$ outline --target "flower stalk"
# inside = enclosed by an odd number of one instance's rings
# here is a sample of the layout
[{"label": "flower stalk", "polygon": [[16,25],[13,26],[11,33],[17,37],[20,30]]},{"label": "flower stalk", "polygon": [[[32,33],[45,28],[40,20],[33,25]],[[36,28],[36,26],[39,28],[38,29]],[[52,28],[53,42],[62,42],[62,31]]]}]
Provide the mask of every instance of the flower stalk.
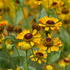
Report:
[{"label": "flower stalk", "polygon": [[25,52],[26,54],[24,60],[24,70],[29,70],[28,65],[28,61],[27,50]]}]

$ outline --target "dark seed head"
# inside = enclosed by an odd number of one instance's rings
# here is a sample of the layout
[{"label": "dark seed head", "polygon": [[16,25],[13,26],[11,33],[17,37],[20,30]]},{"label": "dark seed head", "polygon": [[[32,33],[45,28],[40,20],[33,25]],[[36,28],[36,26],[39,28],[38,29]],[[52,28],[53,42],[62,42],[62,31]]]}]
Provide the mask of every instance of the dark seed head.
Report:
[{"label": "dark seed head", "polygon": [[5,8],[4,9],[5,12],[9,12],[10,11],[9,7]]},{"label": "dark seed head", "polygon": [[2,33],[4,29],[4,27],[0,27],[0,33]]},{"label": "dark seed head", "polygon": [[51,20],[49,20],[45,23],[50,24],[55,24],[55,22]]},{"label": "dark seed head", "polygon": [[16,3],[19,4],[19,0],[16,0]]},{"label": "dark seed head", "polygon": [[46,45],[47,47],[51,47],[52,45],[52,43]]},{"label": "dark seed head", "polygon": [[64,62],[69,63],[70,63],[70,59],[64,59]]},{"label": "dark seed head", "polygon": [[40,1],[42,0],[38,0],[36,1]]},{"label": "dark seed head", "polygon": [[7,31],[9,32],[13,32],[14,28],[15,27],[11,24],[10,23],[7,27]]},{"label": "dark seed head", "polygon": [[44,45],[48,47],[50,47],[54,44],[53,43],[51,38],[46,38],[46,41]]},{"label": "dark seed head", "polygon": [[66,23],[70,23],[70,20],[68,19],[69,20],[65,19],[63,21],[66,25]]},{"label": "dark seed head", "polygon": [[2,9],[0,9],[0,12],[2,12]]},{"label": "dark seed head", "polygon": [[51,42],[51,38],[47,38],[46,40],[47,42]]},{"label": "dark seed head", "polygon": [[0,8],[0,16],[4,15],[3,14],[3,9]]},{"label": "dark seed head", "polygon": [[43,56],[43,53],[39,52],[38,53],[37,51],[36,56],[41,57]]},{"label": "dark seed head", "polygon": [[35,22],[32,26],[33,31],[35,29],[39,31],[40,30],[40,26],[36,23]]},{"label": "dark seed head", "polygon": [[26,39],[30,39],[34,36],[30,33],[26,33],[28,34],[25,34],[24,38]]},{"label": "dark seed head", "polygon": [[51,31],[47,31],[45,32],[47,36],[48,36],[48,35],[50,32]]},{"label": "dark seed head", "polygon": [[15,27],[14,30],[17,34],[18,33],[22,32],[22,28],[18,27]]},{"label": "dark seed head", "polygon": [[69,12],[69,10],[65,8],[63,8],[62,11],[63,14],[68,14]]},{"label": "dark seed head", "polygon": [[53,6],[57,5],[57,2],[53,2],[52,5]]}]

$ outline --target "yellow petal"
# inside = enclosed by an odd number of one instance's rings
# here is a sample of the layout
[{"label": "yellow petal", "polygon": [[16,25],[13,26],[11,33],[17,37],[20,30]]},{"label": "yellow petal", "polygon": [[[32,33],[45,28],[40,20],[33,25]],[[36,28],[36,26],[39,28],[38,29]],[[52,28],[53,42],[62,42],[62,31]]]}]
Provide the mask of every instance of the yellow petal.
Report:
[{"label": "yellow petal", "polygon": [[49,53],[51,53],[51,49],[49,47],[48,52]]},{"label": "yellow petal", "polygon": [[30,42],[31,46],[34,46],[34,42]]},{"label": "yellow petal", "polygon": [[39,24],[39,26],[41,26],[45,27],[45,25],[43,24]]},{"label": "yellow petal", "polygon": [[51,65],[47,65],[46,68],[46,70],[53,70],[53,67]]},{"label": "yellow petal", "polygon": [[32,35],[35,35],[37,32],[36,28],[35,31],[34,29]]},{"label": "yellow petal", "polygon": [[49,27],[45,27],[45,30],[48,31],[49,29]]},{"label": "yellow petal", "polygon": [[41,60],[38,60],[38,63],[41,64],[42,63]]},{"label": "yellow petal", "polygon": [[51,51],[59,51],[59,48],[57,47],[51,47]]},{"label": "yellow petal", "polygon": [[21,68],[19,67],[17,67],[16,70],[21,70]]}]

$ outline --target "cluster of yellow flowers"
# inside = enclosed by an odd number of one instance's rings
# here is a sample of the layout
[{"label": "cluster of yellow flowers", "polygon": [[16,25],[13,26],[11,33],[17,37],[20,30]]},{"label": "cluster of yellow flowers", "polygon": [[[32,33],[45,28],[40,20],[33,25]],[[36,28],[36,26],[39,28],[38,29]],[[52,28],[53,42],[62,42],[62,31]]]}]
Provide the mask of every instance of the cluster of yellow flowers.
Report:
[{"label": "cluster of yellow flowers", "polygon": [[[70,22],[69,20],[70,20],[70,8],[67,5],[70,5],[70,3],[69,0],[65,1],[65,0],[26,0],[24,4],[26,4],[29,5],[31,9],[33,9],[34,10],[35,9],[35,10],[38,10],[38,7],[40,7],[43,6],[46,10],[54,9],[55,10],[55,14],[58,15],[59,18],[62,19],[65,24],[66,22]],[[34,11],[31,11],[31,13],[34,13]],[[67,2],[65,3],[65,2]],[[66,3],[67,3],[67,4]],[[37,12],[36,13],[37,13]],[[67,17],[67,18],[66,18]]]},{"label": "cluster of yellow flowers", "polygon": [[[18,49],[27,51],[30,50],[32,51],[32,53],[29,57],[31,60],[40,64],[43,63],[47,63],[47,60],[48,54],[53,52],[57,52],[62,48],[62,44],[61,40],[57,37],[55,37],[53,36],[53,32],[58,30],[61,28],[62,24],[62,23],[63,22],[59,21],[59,19],[52,17],[45,16],[45,17],[40,18],[39,20],[39,24],[36,24],[34,23],[31,29],[32,30],[23,29],[22,31],[19,29],[21,32],[19,32],[16,36],[16,40],[21,40],[21,42],[19,42],[16,44],[16,48]],[[8,39],[6,40],[5,40],[5,44],[7,49],[11,51],[8,51],[11,53],[9,54],[13,54],[12,50],[11,50],[13,45],[12,46],[13,40],[9,39]],[[8,28],[5,29],[9,32],[7,33],[12,32],[13,27],[12,25],[11,27],[8,23],[4,21],[5,22],[1,22],[3,25],[0,26],[2,26],[5,24],[7,24],[7,28],[9,25],[12,29]],[[4,38],[6,35],[5,33],[2,33],[0,34],[2,39],[0,39],[0,43],[2,46],[2,40],[3,42]],[[14,37],[15,32],[14,34],[12,34]],[[2,48],[1,46],[0,49]]]},{"label": "cluster of yellow flowers", "polygon": [[[25,68],[25,65],[28,66],[28,61],[29,59],[32,63],[33,62],[37,64],[44,64],[44,68],[42,69],[47,70],[56,70],[56,68],[54,68],[54,64],[48,64],[48,56],[53,53],[56,53],[64,49],[63,44],[61,40],[58,36],[59,35],[56,35],[59,31],[61,28],[64,22],[65,23],[70,23],[70,10],[69,8],[63,0],[0,0],[0,51],[4,51],[5,53],[5,51],[10,55],[8,56],[13,56],[14,52],[15,54],[15,49],[16,49],[19,56],[21,58],[18,50],[23,51],[26,53],[22,55],[26,55],[26,57],[24,57],[24,63],[26,63],[27,61],[27,64],[24,64],[23,67]],[[57,62],[60,67],[65,67],[66,65],[70,65],[70,55],[67,56],[69,57],[64,58]],[[17,65],[16,64],[15,70],[21,70],[21,67]],[[44,15],[40,17],[40,14],[43,13],[41,14],[45,14],[40,11],[42,11],[43,11],[44,9],[47,15]],[[50,9],[52,11],[54,10],[54,14],[57,16],[53,16],[53,13],[52,12],[50,13]],[[70,3],[70,1],[68,0],[67,0],[68,6]],[[28,28],[29,24],[31,27],[32,28]],[[14,70],[11,68],[7,69],[10,70]],[[52,15],[50,15],[51,13],[52,13]],[[17,60],[20,61],[20,59]],[[26,69],[24,69],[24,70],[28,70]],[[38,13],[40,12],[41,12],[42,13]],[[22,14],[22,18],[21,16]],[[19,13],[21,14],[18,14]],[[28,21],[29,20],[31,21]]]},{"label": "cluster of yellow flowers", "polygon": [[[47,54],[50,53],[59,51],[62,45],[62,43],[58,37],[54,38],[52,34],[53,33],[48,33],[46,34],[47,31],[54,31],[59,30],[62,25],[62,22],[61,22],[56,18],[46,16],[44,17],[39,20],[40,24],[35,28],[32,29],[34,30],[24,30],[20,33],[17,35],[16,39],[20,40],[24,40],[23,41],[18,43],[17,46],[18,49],[27,50],[32,49],[33,49],[33,54],[30,56],[31,60],[33,61],[37,61],[39,63],[46,62],[46,58],[48,57]],[[44,34],[47,36],[43,37],[40,32],[42,31],[44,36]],[[40,27],[40,29],[38,32],[37,27]],[[34,48],[38,48],[35,50],[32,48]]]}]

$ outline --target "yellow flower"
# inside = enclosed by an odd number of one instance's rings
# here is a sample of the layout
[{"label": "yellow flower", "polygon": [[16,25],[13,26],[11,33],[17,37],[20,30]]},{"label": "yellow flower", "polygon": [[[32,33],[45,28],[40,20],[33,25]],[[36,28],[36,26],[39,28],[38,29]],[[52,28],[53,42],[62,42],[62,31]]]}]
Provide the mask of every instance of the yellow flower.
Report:
[{"label": "yellow flower", "polygon": [[[13,18],[15,15],[15,5],[13,0],[0,0],[0,9],[5,10],[4,12],[10,12],[9,13],[9,15]],[[6,13],[2,13],[4,14]],[[12,14],[11,15],[11,13],[12,13]]]},{"label": "yellow flower", "polygon": [[5,40],[6,49],[11,50],[13,46],[12,42],[13,43],[14,42],[10,39],[6,39],[8,40]]},{"label": "yellow flower", "polygon": [[56,12],[60,19],[62,19],[64,23],[66,23],[70,22],[70,9],[66,7],[62,7],[64,8],[61,8],[58,10]]},{"label": "yellow flower", "polygon": [[17,48],[25,50],[27,50],[31,48],[31,45],[29,43],[22,41],[24,42],[19,42],[17,46]]},{"label": "yellow flower", "polygon": [[43,51],[47,50],[47,46],[46,48],[42,43],[39,45],[37,45],[38,48]]},{"label": "yellow flower", "polygon": [[42,3],[42,5],[46,8],[50,9],[55,8],[57,9],[63,6],[64,4],[64,2],[60,0],[44,0]]},{"label": "yellow flower", "polygon": [[62,61],[58,61],[60,62],[58,63],[60,67],[65,67],[66,66],[66,62],[65,64],[64,60],[60,60]]},{"label": "yellow flower", "polygon": [[30,56],[31,60],[36,62],[40,64],[43,62],[46,62],[47,55],[46,51],[40,50],[35,50],[34,52],[33,50],[33,55]]},{"label": "yellow flower", "polygon": [[45,46],[46,48],[47,46],[48,53],[55,52],[59,51],[61,46],[62,46],[62,43],[58,37],[54,38],[52,38],[52,37],[49,33],[48,36],[44,41],[43,43]]},{"label": "yellow flower", "polygon": [[35,8],[42,4],[42,2],[45,0],[28,0],[30,1],[26,0],[25,2],[32,8]]},{"label": "yellow flower", "polygon": [[0,26],[3,26],[8,24],[8,21],[6,20],[4,20],[0,22]]},{"label": "yellow flower", "polygon": [[[18,67],[14,70],[21,70],[21,69],[22,68]],[[13,70],[14,69],[7,69],[9,70]]]},{"label": "yellow flower", "polygon": [[51,65],[46,65],[45,68],[45,70],[53,70],[53,66]]},{"label": "yellow flower", "polygon": [[57,18],[45,16],[45,17],[42,18],[38,21],[42,24],[39,24],[39,26],[44,27],[46,31],[51,30],[59,30],[62,25],[62,21],[61,23]]},{"label": "yellow flower", "polygon": [[0,46],[0,50],[4,47]]},{"label": "yellow flower", "polygon": [[0,8],[4,7],[4,4],[2,0],[0,0]]},{"label": "yellow flower", "polygon": [[28,49],[35,45],[40,44],[41,39],[41,35],[36,31],[38,30],[29,31],[31,30],[24,30],[19,34],[17,35],[16,39],[24,40],[22,41],[24,42],[19,42],[18,44],[18,48],[19,46],[23,46],[23,49]]},{"label": "yellow flower", "polygon": [[13,50],[9,50],[9,54],[12,55],[14,54],[14,51]]},{"label": "yellow flower", "polygon": [[62,7],[63,7],[64,3],[63,1],[59,0],[54,0],[51,5],[52,8],[57,8],[55,9]]},{"label": "yellow flower", "polygon": [[1,44],[4,39],[4,35],[2,34],[0,34],[0,42]]},{"label": "yellow flower", "polygon": [[14,70],[12,69],[6,69],[9,70]]},{"label": "yellow flower", "polygon": [[16,70],[21,70],[21,68],[19,67],[17,67]]},{"label": "yellow flower", "polygon": [[58,62],[59,66],[62,67],[70,66],[70,54],[67,55],[67,56]]},{"label": "yellow flower", "polygon": [[67,57],[64,58],[64,62],[66,62],[69,66],[70,64],[70,54],[68,54]]}]

